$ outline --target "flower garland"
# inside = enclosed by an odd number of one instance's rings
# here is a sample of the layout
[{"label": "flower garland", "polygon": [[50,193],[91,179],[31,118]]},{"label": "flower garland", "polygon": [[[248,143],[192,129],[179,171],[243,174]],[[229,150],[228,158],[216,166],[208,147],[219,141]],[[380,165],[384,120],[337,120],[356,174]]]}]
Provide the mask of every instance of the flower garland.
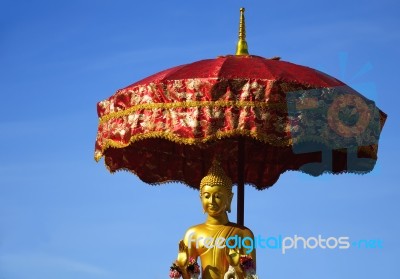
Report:
[{"label": "flower garland", "polygon": [[[198,278],[198,277],[200,274],[200,267],[197,262],[195,258],[191,257],[190,257],[188,262],[188,266],[186,268],[187,273],[192,277],[190,278]],[[170,268],[169,277],[172,278],[179,278],[182,276],[182,272],[176,262],[173,262]]]},{"label": "flower garland", "polygon": [[[255,264],[251,256],[249,255],[242,255],[241,254],[239,263],[241,267],[245,274],[246,278],[258,278],[255,273]],[[190,256],[186,270],[188,274],[189,274],[191,278],[198,278],[200,274],[200,267],[197,262],[195,258],[191,257]],[[169,277],[172,278],[176,279],[181,277],[182,273],[179,267],[176,263],[177,262],[173,262],[170,268]]]},{"label": "flower garland", "polygon": [[255,272],[255,264],[251,256],[249,255],[242,255],[240,256],[240,260],[239,262],[240,266],[244,272],[245,274],[245,278],[253,279],[258,278]]},{"label": "flower garland", "polygon": [[200,268],[195,258],[191,257],[190,256],[189,260],[187,268],[186,268],[188,273],[192,276],[193,275],[199,275],[200,273]]},{"label": "flower garland", "polygon": [[171,265],[169,275],[170,278],[180,278],[181,276],[181,272],[179,268],[176,264],[175,262]]}]

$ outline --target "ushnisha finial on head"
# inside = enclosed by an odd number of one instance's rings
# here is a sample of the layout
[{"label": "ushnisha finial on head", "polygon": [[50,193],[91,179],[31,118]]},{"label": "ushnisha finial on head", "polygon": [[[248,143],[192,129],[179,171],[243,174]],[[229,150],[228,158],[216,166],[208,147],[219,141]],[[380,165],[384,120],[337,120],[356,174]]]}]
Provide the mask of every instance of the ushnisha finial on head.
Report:
[{"label": "ushnisha finial on head", "polygon": [[207,185],[210,186],[219,186],[226,189],[227,191],[231,192],[232,190],[232,181],[225,173],[218,160],[214,159],[210,168],[207,175],[201,180],[200,185],[200,196],[202,193],[202,188]]},{"label": "ushnisha finial on head", "polygon": [[249,55],[247,42],[246,41],[245,19],[244,14],[245,10],[244,8],[240,8],[240,15],[239,34],[239,39],[237,44],[236,55]]}]

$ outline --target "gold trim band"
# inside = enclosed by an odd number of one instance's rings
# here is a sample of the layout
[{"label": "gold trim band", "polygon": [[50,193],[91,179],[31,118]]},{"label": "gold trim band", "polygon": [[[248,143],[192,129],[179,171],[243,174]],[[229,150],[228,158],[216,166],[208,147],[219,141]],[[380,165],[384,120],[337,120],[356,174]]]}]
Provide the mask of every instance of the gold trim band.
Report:
[{"label": "gold trim band", "polygon": [[136,105],[124,110],[109,113],[99,118],[99,122],[100,124],[107,121],[112,119],[117,118],[128,115],[138,110],[147,109],[156,109],[160,108],[164,109],[179,108],[204,107],[237,107],[235,108],[254,107],[267,108],[271,107],[282,108],[286,108],[288,104],[279,103],[271,104],[271,103],[248,101],[188,101],[184,102],[164,103],[149,103]]}]

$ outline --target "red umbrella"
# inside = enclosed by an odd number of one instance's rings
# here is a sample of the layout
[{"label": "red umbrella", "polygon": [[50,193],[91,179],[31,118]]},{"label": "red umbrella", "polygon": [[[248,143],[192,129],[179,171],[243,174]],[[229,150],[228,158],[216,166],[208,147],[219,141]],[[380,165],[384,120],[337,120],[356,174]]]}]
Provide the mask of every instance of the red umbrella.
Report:
[{"label": "red umbrella", "polygon": [[238,186],[238,223],[243,225],[243,186],[245,182],[261,190],[272,186],[283,172],[290,170],[299,170],[316,176],[324,172],[355,172],[364,173],[372,170],[377,157],[377,145],[380,132],[387,116],[373,103],[340,81],[320,71],[274,58],[270,59],[246,54],[248,49],[244,39],[244,19],[242,15],[238,55],[229,55],[178,66],[155,74],[117,91],[112,97],[98,103],[99,124],[94,156],[98,162],[104,155],[106,165],[110,171],[125,170],[131,171],[143,181],[150,184],[178,181],[198,189],[201,178],[206,175],[213,159],[217,156],[225,171]]}]

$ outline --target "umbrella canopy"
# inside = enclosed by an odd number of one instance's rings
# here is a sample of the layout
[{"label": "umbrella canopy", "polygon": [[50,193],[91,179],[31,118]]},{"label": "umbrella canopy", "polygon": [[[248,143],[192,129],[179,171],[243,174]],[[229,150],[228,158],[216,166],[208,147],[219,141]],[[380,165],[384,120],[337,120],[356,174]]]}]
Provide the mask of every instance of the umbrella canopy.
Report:
[{"label": "umbrella canopy", "polygon": [[261,190],[273,185],[282,173],[288,170],[298,170],[311,174],[350,172],[364,173],[372,170],[376,161],[379,136],[386,117],[374,104],[339,80],[317,70],[276,59],[269,59],[247,54],[247,45],[244,40],[244,24],[242,24],[238,54],[217,57],[171,68],[153,75],[117,91],[113,96],[97,104],[99,123],[95,149],[95,160],[99,160],[104,156],[106,165],[110,171],[125,170],[131,171],[146,183],[153,184],[175,181],[181,182],[198,189],[201,178],[206,175],[213,159],[217,157],[227,174],[238,186],[247,183]]},{"label": "umbrella canopy", "polygon": [[[144,79],[116,92],[116,94],[98,104],[99,124],[95,155],[97,161],[104,155],[106,164],[111,171],[126,169],[136,173],[145,183],[158,183],[170,181],[181,181],[196,189],[201,179],[207,172],[213,158],[217,155],[227,173],[235,183],[238,179],[237,166],[237,136],[245,137],[245,182],[262,189],[273,185],[282,173],[288,170],[296,170],[307,163],[322,162],[322,148],[336,150],[333,166],[328,164],[320,167],[322,171],[341,172],[364,172],[371,171],[362,164],[347,170],[343,148],[357,147],[358,157],[376,159],[377,143],[385,115],[376,108],[372,102],[363,97],[340,81],[319,71],[287,62],[254,56],[224,56],[214,59],[204,60],[166,70]],[[347,125],[338,118],[333,120],[329,110],[339,111],[340,107],[354,106],[356,100],[364,106],[355,109],[365,109],[359,117],[368,120],[368,126],[364,123],[360,132],[355,125]],[[335,121],[356,133],[348,135],[338,133],[333,125]],[[309,149],[313,142],[320,149],[310,154]],[[343,142],[351,137],[352,143]],[[302,152],[302,147],[309,152]]]}]

